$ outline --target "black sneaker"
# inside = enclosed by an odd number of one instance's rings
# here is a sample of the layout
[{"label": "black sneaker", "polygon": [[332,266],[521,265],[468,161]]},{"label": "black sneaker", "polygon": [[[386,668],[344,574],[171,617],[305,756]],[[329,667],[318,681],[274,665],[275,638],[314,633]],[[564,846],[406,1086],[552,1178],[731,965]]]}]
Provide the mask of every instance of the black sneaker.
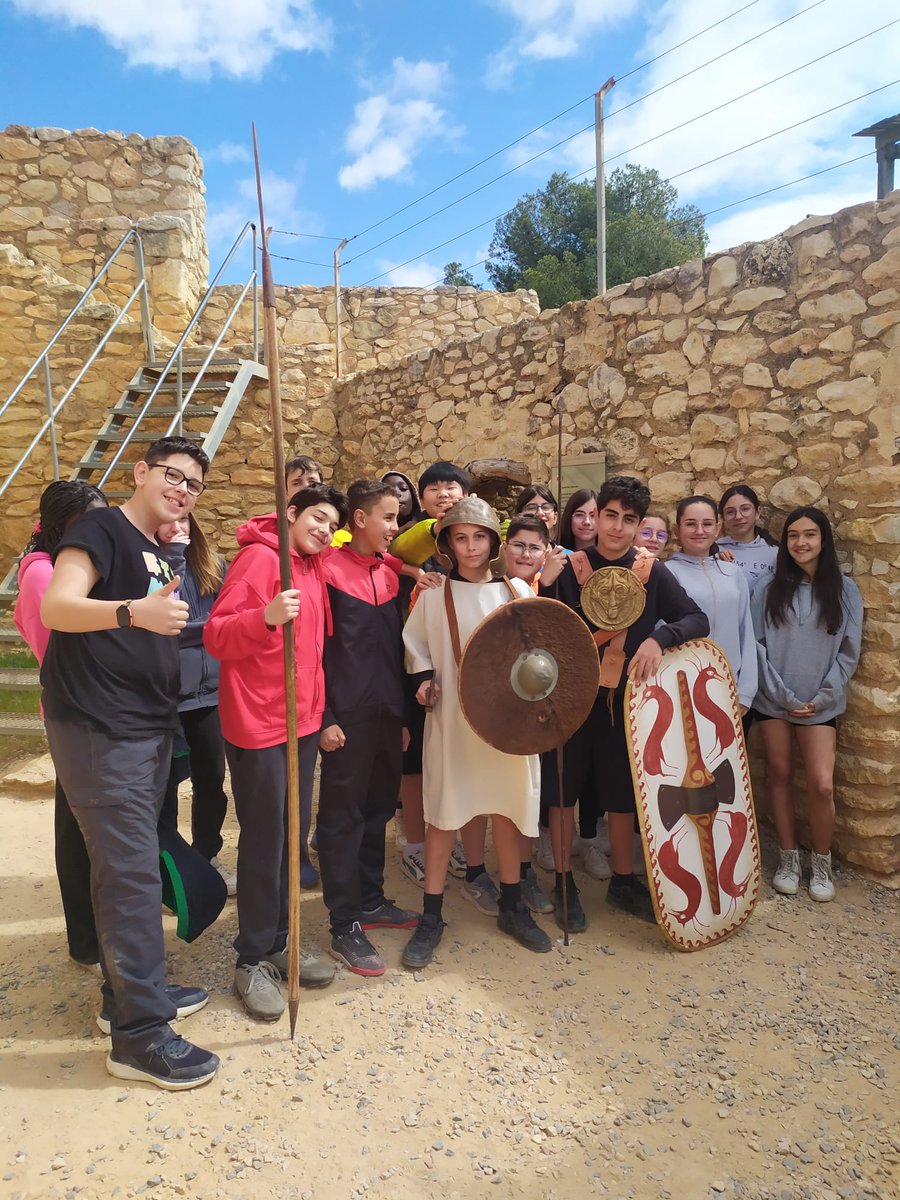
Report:
[{"label": "black sneaker", "polygon": [[413,935],[404,949],[401,960],[406,967],[414,969],[425,967],[431,963],[435,951],[442,937],[445,924],[441,918],[430,914],[423,914]]},{"label": "black sneaker", "polygon": [[655,924],[656,918],[651,896],[646,886],[639,880],[633,877],[621,883],[614,877],[610,882],[607,893],[607,904],[613,909],[645,920]]},{"label": "black sneaker", "polygon": [[386,968],[383,960],[362,931],[358,922],[354,922],[350,930],[344,933],[333,936],[330,948],[331,955],[346,965],[351,971],[366,977],[373,977],[383,975]]},{"label": "black sneaker", "polygon": [[[567,907],[568,933],[580,933],[586,930],[588,923],[577,888],[570,887],[567,892]],[[554,889],[553,895],[555,920],[560,929],[564,929],[564,921],[562,887],[558,885]]]},{"label": "black sneaker", "polygon": [[401,909],[390,899],[385,899],[377,909],[362,912],[360,924],[362,930],[385,929],[414,929],[419,923],[419,914],[413,911]]},{"label": "black sneaker", "polygon": [[532,951],[540,953],[550,951],[552,947],[551,939],[535,922],[527,906],[520,901],[515,909],[510,911],[500,910],[497,920],[498,928],[511,936],[523,946]]},{"label": "black sneaker", "polygon": [[[181,1019],[200,1010],[208,1003],[209,993],[205,989],[197,987],[184,987],[176,985],[165,985],[165,990],[168,997],[176,1006],[177,1011],[174,1019]],[[96,1019],[96,1023],[101,1032],[106,1035],[111,1034],[111,1024],[109,1016],[102,1010]]]},{"label": "black sneaker", "polygon": [[196,1046],[174,1034],[160,1046],[144,1052],[133,1054],[117,1050],[110,1051],[106,1064],[109,1074],[120,1079],[145,1081],[169,1091],[187,1090],[204,1084],[213,1078],[219,1067],[219,1059],[215,1054]]}]

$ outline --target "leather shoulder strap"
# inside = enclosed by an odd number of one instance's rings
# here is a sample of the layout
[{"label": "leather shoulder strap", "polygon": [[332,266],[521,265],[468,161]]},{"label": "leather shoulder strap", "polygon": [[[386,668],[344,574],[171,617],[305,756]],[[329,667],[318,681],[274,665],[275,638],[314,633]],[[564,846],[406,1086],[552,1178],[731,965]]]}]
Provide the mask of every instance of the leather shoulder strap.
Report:
[{"label": "leather shoulder strap", "polygon": [[580,587],[584,585],[589,576],[594,572],[586,553],[582,551],[576,551],[568,556],[568,561],[571,565],[577,581]]},{"label": "leather shoulder strap", "polygon": [[455,661],[458,669],[462,655],[457,616],[452,595],[451,580],[447,577],[444,583],[444,601],[451,643]]},{"label": "leather shoulder strap", "polygon": [[656,560],[651,556],[641,554],[636,557],[631,567],[632,571],[643,585],[646,586],[653,566]]}]

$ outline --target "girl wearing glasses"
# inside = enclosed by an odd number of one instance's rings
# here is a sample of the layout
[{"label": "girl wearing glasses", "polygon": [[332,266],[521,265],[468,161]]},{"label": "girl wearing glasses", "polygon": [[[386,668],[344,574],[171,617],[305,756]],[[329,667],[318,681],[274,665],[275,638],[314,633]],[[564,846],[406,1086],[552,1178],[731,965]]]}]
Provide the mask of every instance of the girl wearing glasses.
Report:
[{"label": "girl wearing glasses", "polygon": [[724,533],[718,540],[718,546],[731,552],[735,560],[744,572],[752,592],[759,578],[770,579],[774,573],[778,543],[758,522],[760,507],[759,496],[746,484],[737,484],[726,489],[719,503],[718,512],[723,521]]},{"label": "girl wearing glasses", "polygon": [[637,548],[643,548],[656,559],[664,559],[668,541],[671,536],[671,529],[669,518],[661,511],[655,510],[647,513],[641,522],[635,534],[633,545]]}]

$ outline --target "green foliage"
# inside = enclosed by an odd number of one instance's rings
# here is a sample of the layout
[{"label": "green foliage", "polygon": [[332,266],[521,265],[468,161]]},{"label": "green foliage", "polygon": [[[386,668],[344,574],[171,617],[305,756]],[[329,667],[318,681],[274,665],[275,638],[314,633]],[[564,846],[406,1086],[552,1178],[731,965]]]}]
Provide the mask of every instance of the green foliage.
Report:
[{"label": "green foliage", "polygon": [[454,261],[445,265],[442,283],[444,285],[458,287],[480,287],[476,283],[470,271],[464,269],[459,262]]},{"label": "green foliage", "polygon": [[[487,271],[493,285],[501,291],[523,287],[536,289],[542,307],[557,307],[573,299],[589,298],[596,293],[596,209],[594,181],[571,181],[565,173],[553,173],[544,190],[524,196],[497,224],[490,247]],[[629,164],[613,172],[606,184],[607,226],[607,286],[611,287],[703,255],[708,242],[702,214],[694,205],[679,205],[677,188],[661,178],[656,170]]]}]

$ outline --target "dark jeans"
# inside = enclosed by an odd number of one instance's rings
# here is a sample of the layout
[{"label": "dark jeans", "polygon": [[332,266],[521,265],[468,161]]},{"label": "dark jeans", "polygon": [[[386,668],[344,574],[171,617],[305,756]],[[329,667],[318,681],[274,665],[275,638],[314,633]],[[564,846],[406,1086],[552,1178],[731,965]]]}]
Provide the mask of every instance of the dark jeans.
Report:
[{"label": "dark jeans", "polygon": [[90,860],[78,822],[69,804],[61,784],[57,778],[55,788],[54,833],[55,837],[55,862],[65,920],[69,955],[81,963],[95,963],[99,961],[99,947],[91,899]]},{"label": "dark jeans", "polygon": [[318,851],[324,902],[330,911],[332,934],[345,933],[364,911],[372,911],[384,901],[385,828],[395,809],[402,768],[402,718],[384,711],[336,718],[347,739],[343,748],[322,755],[320,797],[317,819]]},{"label": "dark jeans", "polygon": [[93,727],[46,720],[47,737],[57,774],[79,825],[90,860],[91,895],[99,942],[100,960],[104,975],[103,1000],[111,1021],[113,1049],[139,1054],[172,1038],[169,1024],[177,1010],[165,991],[165,965],[157,824],[171,761],[172,735],[168,733],[114,740]]},{"label": "dark jeans", "polygon": [[[227,798],[223,787],[225,775],[225,746],[221,731],[218,705],[183,711],[179,715],[183,733],[190,752],[190,776],[192,785],[191,838],[193,847],[208,859],[217,856],[223,845],[221,832],[227,809]],[[182,777],[177,768],[177,762],[173,762],[167,788],[163,820],[177,829],[178,813],[177,789]]]},{"label": "dark jeans", "polygon": [[[634,787],[626,741],[622,697],[618,693],[614,698],[612,714],[607,707],[607,692],[602,689],[587,718],[566,744],[564,750],[563,807],[573,807],[580,796],[585,793],[592,779],[602,779],[602,793],[599,798],[602,811],[617,813],[636,813]],[[556,767],[556,751],[542,755],[541,802],[550,807],[558,805],[558,779]]]},{"label": "dark jeans", "polygon": [[[288,925],[287,763],[284,744],[262,749],[244,749],[225,741],[237,819],[240,827],[237,864],[238,934],[234,942],[239,964],[260,962],[269,952],[285,948]],[[301,828],[301,847],[307,846],[310,825],[314,771],[317,757],[319,735],[318,731],[298,739]]]}]

